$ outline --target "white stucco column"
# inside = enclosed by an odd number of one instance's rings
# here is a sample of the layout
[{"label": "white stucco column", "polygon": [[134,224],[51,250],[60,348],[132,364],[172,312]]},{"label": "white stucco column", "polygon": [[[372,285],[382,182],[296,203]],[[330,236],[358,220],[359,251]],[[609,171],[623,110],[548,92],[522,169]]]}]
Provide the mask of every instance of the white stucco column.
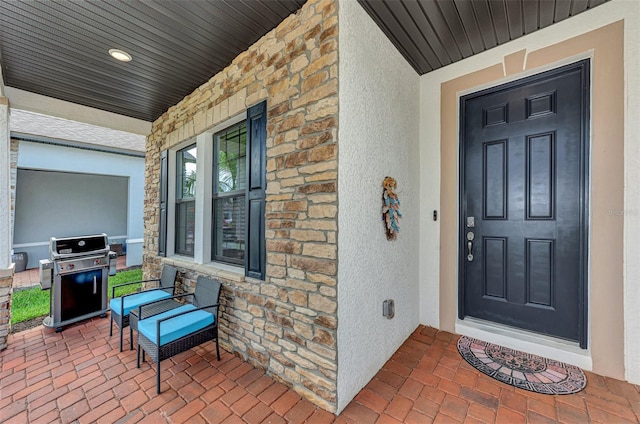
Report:
[{"label": "white stucco column", "polygon": [[640,236],[640,123],[638,119],[640,112],[640,99],[638,95],[640,88],[640,5],[636,2],[617,3],[615,6],[627,8],[625,20],[624,48],[625,66],[625,152],[625,168],[624,245],[624,294],[625,348],[625,380],[635,384],[640,384],[640,346],[638,342],[640,335],[640,266],[638,259],[640,255],[640,247],[638,243]]},{"label": "white stucco column", "polygon": [[8,98],[3,96],[2,80],[0,74],[0,350],[6,349],[10,330],[11,308],[11,297],[14,269],[11,259],[12,232],[11,223],[11,209],[12,205],[11,198],[10,138],[9,125],[9,103]]},{"label": "white stucco column", "polygon": [[9,102],[7,97],[0,96],[0,273],[11,267],[11,254],[10,256],[12,242],[11,231],[11,196],[10,181],[11,177],[10,164],[10,143],[9,120]]}]

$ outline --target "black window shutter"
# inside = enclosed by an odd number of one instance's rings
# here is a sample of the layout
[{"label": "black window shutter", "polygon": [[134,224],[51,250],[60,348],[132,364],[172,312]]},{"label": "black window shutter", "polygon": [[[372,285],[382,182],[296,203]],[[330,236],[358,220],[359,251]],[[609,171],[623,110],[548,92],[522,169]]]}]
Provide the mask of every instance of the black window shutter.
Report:
[{"label": "black window shutter", "polygon": [[166,256],[167,232],[167,214],[168,180],[168,150],[161,151],[160,168],[160,180],[159,195],[160,199],[159,216],[158,254],[160,256]]},{"label": "black window shutter", "polygon": [[245,259],[245,276],[265,280],[266,255],[265,240],[265,201],[266,179],[266,101],[249,108],[247,119],[247,153],[248,161],[247,178],[248,182],[246,208],[247,225]]}]

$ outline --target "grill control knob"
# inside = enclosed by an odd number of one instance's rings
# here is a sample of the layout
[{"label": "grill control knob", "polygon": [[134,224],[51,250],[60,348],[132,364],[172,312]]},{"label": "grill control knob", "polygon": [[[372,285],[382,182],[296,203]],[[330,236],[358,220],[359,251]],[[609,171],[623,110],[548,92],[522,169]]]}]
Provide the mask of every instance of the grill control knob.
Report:
[{"label": "grill control knob", "polygon": [[67,268],[72,270],[73,269],[75,268],[75,265],[73,264],[69,264]]}]

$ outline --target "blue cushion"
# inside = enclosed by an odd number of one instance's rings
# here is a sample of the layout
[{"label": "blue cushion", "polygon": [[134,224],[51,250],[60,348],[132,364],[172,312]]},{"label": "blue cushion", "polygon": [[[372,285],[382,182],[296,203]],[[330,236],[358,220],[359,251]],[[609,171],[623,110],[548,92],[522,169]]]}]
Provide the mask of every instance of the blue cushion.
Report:
[{"label": "blue cushion", "polygon": [[181,312],[193,310],[193,312],[175,317],[160,323],[160,345],[164,345],[208,326],[214,323],[214,315],[204,310],[196,310],[195,306],[188,304],[166,312],[138,321],[138,331],[151,341],[157,345],[157,320],[172,316]]},{"label": "blue cushion", "polygon": [[151,290],[129,295],[124,297],[124,313],[121,311],[122,299],[118,297],[110,300],[110,309],[121,316],[128,315],[132,309],[134,309],[145,303],[167,298],[172,295],[162,290]]}]

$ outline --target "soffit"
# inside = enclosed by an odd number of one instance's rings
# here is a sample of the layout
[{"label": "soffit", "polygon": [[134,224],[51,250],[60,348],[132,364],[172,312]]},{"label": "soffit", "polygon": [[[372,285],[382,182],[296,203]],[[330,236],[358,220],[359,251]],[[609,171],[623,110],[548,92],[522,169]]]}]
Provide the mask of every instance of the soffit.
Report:
[{"label": "soffit", "polygon": [[[7,0],[0,2],[0,61],[6,86],[15,88],[151,122],[231,63],[233,59],[302,5],[306,0],[214,0],[180,1],[149,0],[145,1],[72,1],[64,0],[30,1]],[[603,0],[357,0],[420,75],[478,53],[537,30],[601,4]],[[133,61],[126,63],[116,61],[106,53],[112,48],[123,49],[133,55]]]},{"label": "soffit", "polygon": [[541,29],[597,6],[609,0],[357,0],[416,71],[421,75],[479,53]]},{"label": "soffit", "polygon": [[[152,122],[168,109],[224,68],[239,54],[301,7],[305,0],[219,0],[173,1],[154,0],[142,1],[72,1],[64,0],[30,1],[5,0],[0,2],[0,58],[5,85],[27,91]],[[129,63],[118,62],[108,55],[108,49],[122,49],[134,57]]]}]

